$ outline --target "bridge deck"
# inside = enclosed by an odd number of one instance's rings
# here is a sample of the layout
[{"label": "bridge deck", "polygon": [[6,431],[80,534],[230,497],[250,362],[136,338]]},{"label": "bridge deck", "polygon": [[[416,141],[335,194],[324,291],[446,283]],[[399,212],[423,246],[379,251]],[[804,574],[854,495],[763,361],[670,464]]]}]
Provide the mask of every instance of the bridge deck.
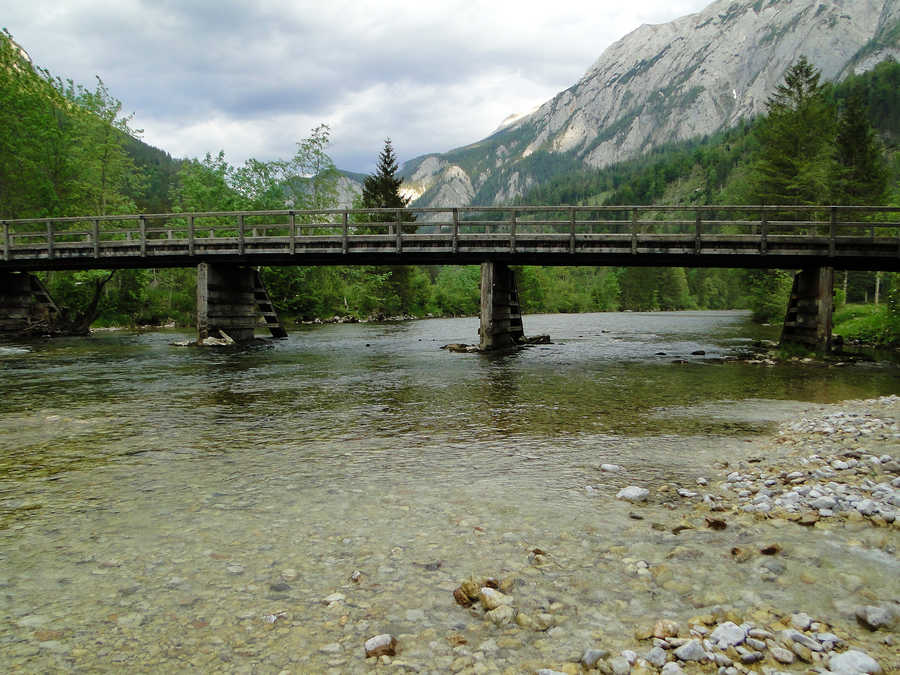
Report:
[{"label": "bridge deck", "polygon": [[[447,209],[283,211],[103,216],[3,221],[1,270],[152,268],[191,266],[203,262],[255,265],[474,264],[491,260],[509,264],[795,268],[825,265],[841,269],[900,270],[900,207],[745,207],[474,207]],[[408,222],[408,213],[418,216],[417,223]],[[364,222],[375,217],[389,222]]]}]

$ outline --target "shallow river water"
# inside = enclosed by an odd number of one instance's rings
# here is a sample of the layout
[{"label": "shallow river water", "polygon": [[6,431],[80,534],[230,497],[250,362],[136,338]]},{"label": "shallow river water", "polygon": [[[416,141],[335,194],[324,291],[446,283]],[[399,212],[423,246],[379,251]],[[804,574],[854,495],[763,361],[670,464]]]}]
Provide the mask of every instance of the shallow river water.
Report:
[{"label": "shallow river water", "polygon": [[[722,532],[698,530],[678,535],[650,526],[667,511],[658,499],[638,508],[614,498],[625,485],[693,485],[717,463],[739,460],[779,422],[838,401],[898,393],[897,365],[761,365],[723,359],[772,334],[734,311],[525,317],[528,334],[549,333],[555,342],[504,355],[452,354],[438,347],[477,339],[475,319],[306,327],[267,347],[195,349],[170,346],[187,336],[176,332],[102,333],[82,338],[0,344],[0,667],[7,671],[160,672],[357,672],[375,668],[429,671],[522,672],[575,659],[591,645],[616,646],[645,617],[683,618],[718,606],[826,613],[883,591],[896,595],[897,563],[869,531],[841,535],[861,540],[848,547],[829,537],[810,538],[802,528],[748,523]],[[510,578],[520,610],[554,615],[551,632],[496,626],[454,602],[452,590],[470,576]],[[756,567],[727,565],[731,545],[774,536],[790,555],[775,578]],[[381,632],[395,635],[402,649],[390,666],[365,658],[363,642]],[[666,583],[650,584],[633,571],[638,560],[667,565]],[[600,463],[619,463],[622,473],[602,473]]]}]

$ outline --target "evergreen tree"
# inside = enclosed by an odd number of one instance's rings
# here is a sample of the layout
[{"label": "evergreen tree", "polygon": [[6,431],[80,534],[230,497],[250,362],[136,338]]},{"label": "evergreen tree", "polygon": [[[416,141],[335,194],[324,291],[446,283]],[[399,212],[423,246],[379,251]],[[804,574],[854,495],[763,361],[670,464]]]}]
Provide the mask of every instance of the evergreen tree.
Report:
[{"label": "evergreen tree", "polygon": [[402,183],[402,178],[397,177],[398,164],[393,150],[391,138],[385,140],[384,148],[380,154],[376,173],[365,177],[362,194],[363,203],[365,208],[391,208],[402,209],[408,205],[409,199],[402,196],[399,190]]},{"label": "evergreen tree", "polygon": [[856,89],[846,101],[838,122],[835,146],[835,162],[832,168],[832,186],[834,203],[843,204],[862,204],[877,205],[883,201],[887,185],[887,167],[881,146],[869,121],[867,107],[862,90]]},{"label": "evergreen tree", "polygon": [[834,137],[834,109],[825,96],[825,85],[820,84],[820,72],[803,57],[786,72],[784,81],[766,102],[768,116],[758,125],[757,134],[760,146],[751,179],[751,199],[757,203],[793,205],[822,203],[827,200],[831,158],[831,143]]},{"label": "evergreen tree", "polygon": [[[368,214],[364,222],[379,223],[414,222],[415,218],[413,214],[405,210],[410,200],[399,193],[402,179],[396,175],[398,166],[390,138],[387,138],[380,154],[376,173],[366,177],[363,184],[362,208],[382,208],[402,210],[398,216],[397,212]],[[422,309],[418,298],[422,296],[423,277],[421,271],[416,268],[406,266],[374,267],[376,273],[385,275],[380,294],[381,302],[381,313],[392,315],[411,313]],[[359,228],[359,231],[375,234],[394,233],[394,225],[389,225],[386,231],[383,226],[379,228]],[[417,230],[415,225],[403,225],[403,233],[413,233]]]}]

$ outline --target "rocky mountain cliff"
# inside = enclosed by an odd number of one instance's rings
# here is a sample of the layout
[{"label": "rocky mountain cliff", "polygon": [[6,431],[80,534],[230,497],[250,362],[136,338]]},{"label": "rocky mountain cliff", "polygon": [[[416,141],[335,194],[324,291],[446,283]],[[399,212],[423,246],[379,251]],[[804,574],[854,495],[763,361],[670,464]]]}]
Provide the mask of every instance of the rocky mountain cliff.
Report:
[{"label": "rocky mountain cliff", "polygon": [[407,162],[402,168],[405,188],[421,207],[509,202],[521,196],[535,183],[559,171],[586,165],[598,168],[639,155],[659,145],[716,132],[764,111],[765,101],[781,81],[787,68],[803,54],[821,71],[825,79],[836,80],[849,73],[865,71],[888,57],[900,60],[900,0],[716,0],[703,11],[666,24],[642,26],[609,47],[579,81],[531,113],[506,125],[484,140],[444,154],[427,155]]}]

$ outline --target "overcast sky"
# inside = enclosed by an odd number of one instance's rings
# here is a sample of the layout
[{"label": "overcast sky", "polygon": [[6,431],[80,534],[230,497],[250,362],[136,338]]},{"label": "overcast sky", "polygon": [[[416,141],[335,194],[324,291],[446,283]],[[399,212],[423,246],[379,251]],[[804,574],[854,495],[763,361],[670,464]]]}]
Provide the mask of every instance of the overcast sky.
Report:
[{"label": "overcast sky", "polygon": [[610,44],[644,23],[662,23],[702,9],[712,0],[564,0],[553,2],[522,0],[377,0],[255,0],[0,0],[0,21],[40,67],[91,88],[99,75],[143,134],[142,139],[179,157],[198,157],[223,150],[232,165],[251,157],[267,160],[292,156],[296,142],[322,122],[332,127],[331,154],[339,168],[371,173],[385,137],[390,136],[401,162],[427,152],[441,152],[476,141],[490,134],[509,114],[528,111],[576,82]]}]

